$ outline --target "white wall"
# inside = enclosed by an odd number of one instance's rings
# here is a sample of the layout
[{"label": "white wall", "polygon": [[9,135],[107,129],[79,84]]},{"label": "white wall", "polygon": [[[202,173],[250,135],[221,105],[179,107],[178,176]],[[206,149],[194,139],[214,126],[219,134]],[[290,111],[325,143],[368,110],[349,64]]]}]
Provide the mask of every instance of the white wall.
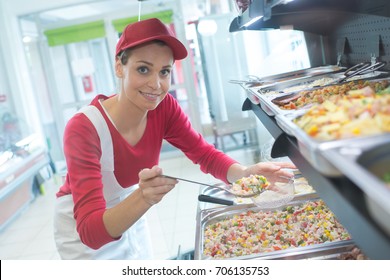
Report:
[{"label": "white wall", "polygon": [[[70,6],[75,4],[79,4],[91,2],[97,2],[94,0],[11,0],[13,1],[7,0],[0,0],[1,5],[0,10],[2,6],[6,7],[8,12],[14,16],[18,16],[27,14],[44,10]],[[129,0],[132,1],[138,1],[136,0]]]}]

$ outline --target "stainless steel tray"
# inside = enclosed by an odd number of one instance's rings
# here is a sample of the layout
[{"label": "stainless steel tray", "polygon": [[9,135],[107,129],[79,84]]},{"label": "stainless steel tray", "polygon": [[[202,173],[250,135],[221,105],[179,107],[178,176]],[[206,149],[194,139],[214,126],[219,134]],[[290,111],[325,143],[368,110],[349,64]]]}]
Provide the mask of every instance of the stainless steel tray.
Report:
[{"label": "stainless steel tray", "polygon": [[320,75],[328,73],[333,73],[346,70],[346,68],[335,65],[326,65],[322,66],[298,70],[272,75],[267,76],[259,77],[252,75],[250,75],[248,80],[241,80],[233,79],[228,82],[242,85],[248,88],[262,86],[275,83],[276,82],[288,81],[289,80],[309,76],[307,75],[313,76]]},{"label": "stainless steel tray", "polygon": [[[260,88],[253,88],[251,89],[252,95],[256,96],[262,109],[263,109],[266,114],[270,116],[281,115],[289,114],[296,111],[297,110],[288,110],[282,109],[277,105],[272,102],[272,100],[277,97],[273,95],[266,95],[258,93],[259,89]],[[289,94],[280,94],[282,95],[278,95],[278,97],[287,95]]]},{"label": "stainless steel tray", "polygon": [[256,105],[260,104],[260,101],[257,96],[252,93],[253,92],[248,89],[253,86],[258,86],[263,84],[260,82],[250,81],[252,82],[246,81],[232,80],[228,81],[231,83],[240,85],[241,88],[243,88],[248,98],[252,103]]},{"label": "stainless steel tray", "polygon": [[[300,259],[331,258],[336,255],[340,254],[344,252],[349,252],[354,245],[354,240],[331,242],[296,248],[292,248],[271,252],[242,256],[234,258],[229,258],[229,260],[233,259],[237,260],[244,259]],[[221,220],[225,218],[248,210],[257,211],[264,211],[253,205],[236,205],[238,206],[218,207],[220,208],[207,209],[200,211],[197,216],[196,237],[194,256],[194,260],[199,260],[212,259],[203,254],[204,241],[203,234],[206,226],[211,222]],[[288,205],[298,205],[313,198],[310,195],[305,197],[304,196],[289,203]]]},{"label": "stainless steel tray", "polygon": [[277,82],[281,82],[299,78],[309,76],[314,76],[321,75],[329,73],[333,73],[346,70],[346,69],[347,68],[334,65],[325,65],[327,66],[322,66],[310,68],[287,72],[258,78],[258,80],[264,82],[264,84],[269,84]]},{"label": "stainless steel tray", "polygon": [[301,129],[294,123],[293,124],[293,120],[303,115],[306,111],[307,110],[302,110],[294,112],[284,115],[280,114],[276,116],[275,115],[275,120],[279,127],[287,134],[294,137],[298,137],[295,135],[297,135],[296,131]]},{"label": "stainless steel tray", "polygon": [[[258,89],[258,93],[264,95],[271,95],[274,97],[294,92],[298,92],[304,90],[313,89],[313,88],[325,86],[340,79],[345,77],[343,72],[339,72],[337,73],[331,73],[315,76],[309,76],[295,79],[279,83],[275,83],[271,85],[257,87]],[[346,80],[345,82],[356,80],[367,79],[376,79],[388,76],[388,72],[380,71],[374,71],[369,73],[360,75],[354,76]],[[319,81],[326,79],[326,80],[323,84]],[[318,82],[318,85],[314,84]]]},{"label": "stainless steel tray", "polygon": [[[315,80],[326,78],[337,79],[343,77],[343,73],[329,73],[324,75],[312,76],[304,76],[282,82],[278,82],[272,83],[265,85],[247,88],[248,91],[251,91],[252,95],[256,96],[259,100],[261,108],[269,115],[271,116],[289,114],[297,110],[289,110],[280,108],[280,107],[272,102],[272,100],[279,97],[288,96],[293,93],[312,88],[308,85]],[[299,90],[283,92],[286,88],[299,86],[303,86],[306,85],[308,86]],[[271,94],[268,92],[275,92],[277,93]]]},{"label": "stainless steel tray", "polygon": [[347,158],[350,160],[355,160],[357,156],[365,150],[365,149],[374,147],[390,141],[390,134],[382,134],[374,136],[360,137],[336,140],[328,141],[320,141],[311,137],[295,124],[293,121],[300,113],[295,114],[285,115],[277,115],[275,118],[280,128],[290,135],[295,137],[297,140],[298,146],[301,153],[319,172],[327,176],[334,177],[338,177],[343,176],[344,172],[339,169],[338,164],[340,162],[329,157],[329,152],[332,151],[339,153],[343,157]]},{"label": "stainless steel tray", "polygon": [[[386,231],[387,235],[390,236],[390,187],[384,181],[383,177],[386,172],[390,172],[390,134],[376,138],[377,141],[367,141],[366,145],[352,146],[345,147],[328,151],[323,156],[359,187],[365,194],[368,209],[371,215],[381,228]],[[356,155],[354,156],[344,156],[347,153]]]},{"label": "stainless steel tray", "polygon": [[[252,103],[256,104],[260,104],[261,106],[268,114],[273,116],[278,113],[282,113],[283,111],[273,104],[263,103],[267,101],[264,95],[263,96],[259,95],[258,91],[260,88],[273,86],[287,82],[296,83],[300,80],[309,77],[312,79],[314,77],[332,73],[337,73],[346,70],[346,68],[334,65],[323,66],[310,68],[294,71],[273,75],[262,77],[257,77],[254,79],[246,80],[230,80],[229,82],[233,83],[238,84],[246,91],[248,97]],[[260,96],[265,98],[262,103],[261,100]],[[277,110],[276,113],[272,110]],[[336,77],[340,77],[339,75]]]},{"label": "stainless steel tray", "polygon": [[[302,91],[319,89],[328,85],[315,87],[311,86],[313,82],[321,79],[328,78],[334,80],[340,79],[344,76],[343,72],[338,72],[315,76],[310,76],[302,77],[283,82],[260,86],[248,88],[253,95],[257,97],[263,110],[270,116],[290,114],[304,109],[296,109],[290,110],[281,108],[277,105],[272,102],[277,98],[287,97],[291,95],[296,94]],[[380,80],[385,78],[389,76],[389,72],[375,71],[370,73],[353,77],[345,82],[346,83],[350,81],[359,80]],[[299,85],[300,89],[296,89],[293,91],[289,91],[285,89],[298,87]],[[277,92],[273,94],[269,94],[269,92]]]}]

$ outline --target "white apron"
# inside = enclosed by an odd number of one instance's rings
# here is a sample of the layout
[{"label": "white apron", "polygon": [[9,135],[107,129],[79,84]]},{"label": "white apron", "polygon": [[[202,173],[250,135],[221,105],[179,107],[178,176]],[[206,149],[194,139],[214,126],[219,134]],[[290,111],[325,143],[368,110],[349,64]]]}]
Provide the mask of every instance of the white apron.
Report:
[{"label": "white apron", "polygon": [[[131,228],[124,233],[120,239],[109,243],[96,250],[90,248],[82,243],[76,229],[76,223],[73,210],[74,205],[72,195],[66,195],[56,199],[56,204],[54,222],[54,235],[58,251],[62,259],[81,259],[85,260],[100,259],[102,260],[115,259],[123,260],[128,259],[152,259],[152,254],[151,243],[147,226],[147,222],[145,217],[140,218]],[[88,117],[97,130],[101,143],[102,155],[100,161],[102,170],[103,192],[108,208],[115,206],[124,199],[138,187],[137,185],[129,188],[122,188],[117,181],[114,175],[114,164],[112,138],[106,122],[98,109],[94,106],[87,106],[80,111]]]}]

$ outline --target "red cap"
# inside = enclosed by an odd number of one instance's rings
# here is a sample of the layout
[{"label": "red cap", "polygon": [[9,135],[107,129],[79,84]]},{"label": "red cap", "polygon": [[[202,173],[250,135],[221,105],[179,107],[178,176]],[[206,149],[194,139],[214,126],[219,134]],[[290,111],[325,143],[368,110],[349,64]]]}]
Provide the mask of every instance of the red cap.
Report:
[{"label": "red cap", "polygon": [[179,60],[184,59],[187,55],[187,51],[185,47],[159,19],[155,18],[150,18],[152,19],[148,19],[136,22],[132,24],[127,25],[120,38],[117,44],[116,49],[116,56],[118,56],[120,52],[128,48],[136,46],[143,43],[149,42],[153,40],[159,40],[164,42],[172,49],[173,55],[175,60]]}]

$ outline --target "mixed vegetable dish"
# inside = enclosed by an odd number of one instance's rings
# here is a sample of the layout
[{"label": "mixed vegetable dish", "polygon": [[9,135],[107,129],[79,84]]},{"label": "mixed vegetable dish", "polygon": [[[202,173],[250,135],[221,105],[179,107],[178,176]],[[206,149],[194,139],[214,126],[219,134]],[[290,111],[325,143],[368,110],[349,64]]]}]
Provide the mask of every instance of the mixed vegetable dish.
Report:
[{"label": "mixed vegetable dish", "polygon": [[204,230],[204,243],[203,254],[208,257],[220,259],[229,258],[288,249],[294,247],[300,247],[329,242],[352,239],[349,234],[322,200],[309,201],[299,205],[292,205],[285,207],[281,210],[265,211],[248,211],[228,217],[222,220],[208,224]]}]

